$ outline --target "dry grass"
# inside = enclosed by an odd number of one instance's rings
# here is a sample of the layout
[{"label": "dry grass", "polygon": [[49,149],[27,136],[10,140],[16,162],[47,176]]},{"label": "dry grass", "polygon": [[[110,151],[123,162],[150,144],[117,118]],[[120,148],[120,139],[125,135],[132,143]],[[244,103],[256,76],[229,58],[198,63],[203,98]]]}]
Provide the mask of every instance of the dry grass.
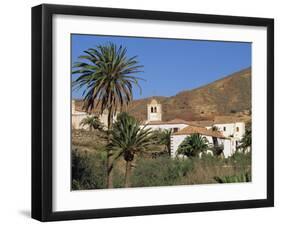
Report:
[{"label": "dry grass", "polygon": [[76,148],[81,150],[92,151],[92,152],[97,151],[103,150],[105,146],[106,142],[105,136],[102,132],[95,130],[91,131],[83,130],[72,130],[72,145],[75,150]]},{"label": "dry grass", "polygon": [[230,165],[208,165],[200,164],[200,163],[195,165],[194,169],[190,172],[182,179],[181,183],[184,184],[206,184],[217,183],[214,179],[214,177],[220,177],[238,175],[239,175],[246,172],[245,171],[234,166]]}]

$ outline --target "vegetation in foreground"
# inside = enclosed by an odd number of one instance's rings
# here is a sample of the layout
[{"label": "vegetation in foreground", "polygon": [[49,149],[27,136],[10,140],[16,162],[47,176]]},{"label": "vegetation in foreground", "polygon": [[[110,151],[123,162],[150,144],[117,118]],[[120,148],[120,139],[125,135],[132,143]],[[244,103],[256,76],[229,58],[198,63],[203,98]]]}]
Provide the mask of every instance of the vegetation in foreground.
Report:
[{"label": "vegetation in foreground", "polygon": [[[134,161],[130,162],[131,171],[128,176],[126,164],[127,164],[123,157],[116,160],[112,172],[113,188],[134,187],[167,186],[178,185],[210,184],[215,183],[224,183],[247,182],[251,181],[251,153],[237,153],[230,158],[226,159],[208,154],[203,154],[201,158],[196,157],[182,158],[170,158],[168,152],[156,155],[152,152],[151,154],[138,155],[134,156]],[[106,143],[103,143],[101,138],[98,142],[91,143],[90,135],[96,136],[97,131],[91,133],[88,131],[78,131],[81,133],[89,134],[82,139],[74,139],[74,143],[72,153],[72,190],[101,189],[107,188],[107,177],[106,173],[107,165],[107,155],[105,149]]]}]

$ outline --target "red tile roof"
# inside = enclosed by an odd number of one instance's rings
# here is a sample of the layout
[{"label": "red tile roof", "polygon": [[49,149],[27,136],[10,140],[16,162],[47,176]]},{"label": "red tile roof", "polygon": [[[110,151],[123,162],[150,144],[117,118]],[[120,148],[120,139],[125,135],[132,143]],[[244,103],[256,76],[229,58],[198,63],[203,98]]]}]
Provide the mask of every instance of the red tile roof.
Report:
[{"label": "red tile roof", "polygon": [[188,125],[187,121],[180,119],[172,119],[174,120],[166,121],[151,121],[146,124],[149,125],[158,125],[173,124],[184,124]]},{"label": "red tile roof", "polygon": [[207,129],[203,127],[192,126],[188,126],[175,133],[173,134],[176,135],[184,135],[197,134],[195,133],[207,136],[215,137],[220,138],[225,138],[222,134],[222,133],[218,131],[214,131],[211,129]]},{"label": "red tile roof", "polygon": [[212,127],[214,123],[214,121],[210,121],[204,120],[202,121],[187,121],[187,124],[191,126],[200,127]]}]

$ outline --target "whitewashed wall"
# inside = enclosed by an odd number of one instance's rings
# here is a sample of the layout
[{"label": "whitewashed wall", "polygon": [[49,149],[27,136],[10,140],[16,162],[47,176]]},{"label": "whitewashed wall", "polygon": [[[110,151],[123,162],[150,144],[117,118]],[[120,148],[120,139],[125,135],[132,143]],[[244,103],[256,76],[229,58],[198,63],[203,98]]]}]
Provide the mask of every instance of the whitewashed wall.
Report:
[{"label": "whitewashed wall", "polygon": [[[108,115],[106,111],[101,115],[99,117],[100,122],[104,125],[105,129],[108,127]],[[113,124],[117,119],[117,117],[118,113],[116,113],[113,117]]]},{"label": "whitewashed wall", "polygon": [[[217,124],[213,124],[221,131],[225,137],[228,137],[233,135],[233,137],[240,139],[242,138],[245,132],[245,123],[243,122],[239,122],[235,123],[231,123]],[[237,130],[238,127],[238,132]]]},{"label": "whitewashed wall", "polygon": [[234,155],[235,150],[232,149],[232,144],[230,139],[225,139],[221,142],[223,142],[224,148],[223,152],[225,157],[226,158],[230,157],[233,153]]},{"label": "whitewashed wall", "polygon": [[72,114],[72,128],[77,129],[83,129],[81,128],[87,129],[87,127],[85,126],[81,126],[80,124],[83,119],[87,117],[87,114],[85,113],[81,113],[83,112],[79,113]]},{"label": "whitewashed wall", "polygon": [[235,137],[239,139],[243,139],[242,138],[245,133],[245,123],[243,122],[237,122],[236,124],[235,122],[235,127],[238,127],[239,129],[238,133],[235,129],[234,136]]},{"label": "whitewashed wall", "polygon": [[171,138],[171,156],[174,157],[176,156],[176,152],[178,148],[178,147],[186,137],[188,135],[172,135]]}]

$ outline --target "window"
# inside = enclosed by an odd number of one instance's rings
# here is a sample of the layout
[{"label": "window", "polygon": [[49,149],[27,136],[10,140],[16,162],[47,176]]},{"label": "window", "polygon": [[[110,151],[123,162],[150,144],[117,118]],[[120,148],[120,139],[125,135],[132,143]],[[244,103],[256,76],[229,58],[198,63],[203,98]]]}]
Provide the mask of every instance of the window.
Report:
[{"label": "window", "polygon": [[223,130],[224,131],[226,131],[226,127],[224,125]]},{"label": "window", "polygon": [[239,132],[239,127],[236,127],[236,132]]},{"label": "window", "polygon": [[174,133],[179,131],[179,128],[173,128],[173,131]]},{"label": "window", "polygon": [[153,113],[153,107],[151,107],[151,113]]},{"label": "window", "polygon": [[154,113],[157,113],[157,109],[158,108],[154,107]]}]

